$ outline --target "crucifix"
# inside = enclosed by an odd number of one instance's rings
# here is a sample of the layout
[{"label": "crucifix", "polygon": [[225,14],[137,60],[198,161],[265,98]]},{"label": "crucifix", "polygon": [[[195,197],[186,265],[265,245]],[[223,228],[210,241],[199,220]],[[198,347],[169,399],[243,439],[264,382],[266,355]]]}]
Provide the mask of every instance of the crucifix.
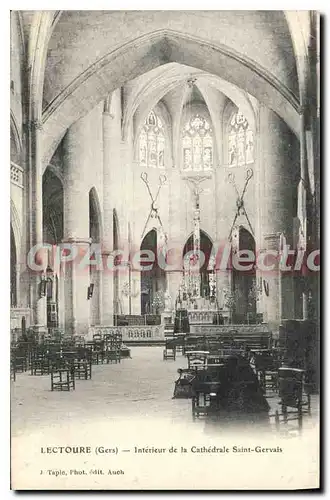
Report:
[{"label": "crucifix", "polygon": [[[209,176],[199,176],[192,176],[184,177],[190,187],[193,197],[193,210],[194,208],[193,221],[194,226],[193,233],[193,253],[190,258],[188,272],[188,287],[193,297],[200,297],[200,289],[201,281],[199,261],[200,253],[200,194],[204,191],[200,184],[211,177]],[[193,272],[190,271],[192,267]]]}]

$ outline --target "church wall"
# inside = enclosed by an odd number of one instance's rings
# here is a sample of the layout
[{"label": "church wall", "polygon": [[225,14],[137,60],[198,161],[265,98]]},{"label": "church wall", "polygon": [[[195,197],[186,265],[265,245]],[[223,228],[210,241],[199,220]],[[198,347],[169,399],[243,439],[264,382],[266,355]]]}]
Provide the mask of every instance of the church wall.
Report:
[{"label": "church wall", "polygon": [[18,129],[19,136],[22,137],[22,126],[23,122],[22,103],[22,86],[23,56],[22,52],[23,48],[18,19],[18,13],[14,11],[11,11],[10,16],[11,30],[10,53],[11,82],[10,105],[11,111],[15,118],[15,123]]},{"label": "church wall", "polygon": [[[95,61],[95,54],[99,59],[123,43],[147,33],[166,28],[172,30],[181,32],[204,39],[211,43],[223,44],[243,55],[253,59],[255,63],[265,68],[293,92],[297,94],[297,82],[294,57],[288,28],[284,16],[281,12],[244,11],[244,17],[242,21],[240,12],[234,13],[229,11],[205,12],[156,11],[140,12],[136,11],[104,12],[93,12],[91,21],[91,11],[79,12],[79,18],[74,11],[67,11],[63,13],[50,43],[52,48],[55,52],[53,57],[57,57],[56,72],[53,80],[48,79],[49,85],[45,89],[46,101],[50,103],[55,96],[91,64]],[[95,30],[102,34],[103,43],[99,43],[95,53]],[[77,67],[76,50],[84,54],[84,62],[79,61],[79,68]],[[207,19],[207,25],[209,29],[205,32],[200,21],[201,16]],[[54,64],[50,56],[48,63],[50,71]],[[239,22],[243,29],[238,30],[232,29]],[[120,25],[120,30],[113,29]],[[277,43],[280,38],[281,44]]]}]

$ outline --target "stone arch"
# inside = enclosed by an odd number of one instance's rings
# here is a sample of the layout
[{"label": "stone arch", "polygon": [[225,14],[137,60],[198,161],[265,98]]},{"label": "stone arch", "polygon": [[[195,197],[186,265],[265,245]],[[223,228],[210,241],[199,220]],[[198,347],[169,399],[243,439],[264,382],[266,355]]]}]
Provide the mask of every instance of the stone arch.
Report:
[{"label": "stone arch", "polygon": [[173,152],[172,129],[172,123],[170,114],[165,104],[161,100],[152,107],[145,109],[143,113],[139,116],[137,123],[135,124],[134,137],[134,143],[133,148],[134,154],[134,158],[137,159],[138,157],[139,138],[140,136],[141,130],[145,120],[151,111],[154,111],[159,117],[162,121],[164,126],[165,144],[165,169],[168,160],[168,167],[171,167],[173,163]]},{"label": "stone arch", "polygon": [[[59,140],[71,124],[85,114],[107,96],[115,88],[136,77],[158,66],[171,62],[175,62],[189,66],[196,67],[196,59],[200,69],[217,75],[239,87],[244,83],[244,89],[249,93],[279,114],[299,137],[299,116],[298,112],[299,104],[296,98],[290,90],[272,74],[246,56],[242,56],[224,45],[212,43],[201,38],[167,29],[160,29],[131,40],[112,51],[89,67],[54,99],[46,109],[43,116],[44,128],[44,142],[45,146],[43,162],[47,163]],[[185,50],[176,50],[180,45]]]},{"label": "stone arch", "polygon": [[43,204],[43,235],[44,241],[50,242],[54,244],[58,244],[62,241],[63,235],[64,202],[63,186],[64,186],[63,178],[58,168],[52,165],[48,165],[43,175],[43,180],[42,184],[43,194],[42,200]]},{"label": "stone arch", "polygon": [[140,251],[147,250],[152,251],[155,257],[150,270],[141,271],[141,314],[160,313],[165,305],[161,304],[162,298],[162,294],[164,294],[166,289],[166,283],[165,272],[158,264],[158,233],[156,228],[152,228],[146,233],[141,242]]},{"label": "stone arch", "polygon": [[11,109],[10,116],[10,147],[11,145],[10,154],[10,160],[17,164],[21,166],[22,143],[21,134],[20,134],[16,118],[12,110]]},{"label": "stone arch", "polygon": [[[200,229],[200,249],[204,255],[204,263],[200,266],[201,283],[200,281],[201,286],[200,295],[206,297],[209,293],[209,281],[208,279],[209,263],[214,243],[208,233],[202,229]],[[186,255],[191,251],[193,251],[193,231],[187,238],[183,248],[182,255],[184,261]]]},{"label": "stone arch", "polygon": [[[90,235],[93,239],[93,243],[100,243],[102,239],[103,235],[103,231],[102,216],[101,208],[97,191],[95,187],[92,187],[89,192],[90,215]],[[95,231],[95,237],[92,236],[92,231]],[[91,227],[94,223],[94,228]],[[94,241],[95,238],[98,241]]]},{"label": "stone arch", "polygon": [[29,105],[29,116],[30,120],[41,120],[42,112],[43,89],[48,46],[49,41],[56,24],[60,17],[62,11],[36,11],[33,16],[30,32],[28,52],[29,56],[28,67],[30,68],[28,85]]},{"label": "stone arch", "polygon": [[231,119],[238,110],[240,110],[246,119],[248,123],[249,127],[252,131],[254,140],[254,160],[252,164],[253,166],[256,161],[256,139],[257,131],[255,115],[253,110],[251,114],[251,108],[250,108],[242,103],[244,105],[242,107],[238,106],[234,103],[229,100],[228,101],[224,108],[222,116],[222,121],[223,153],[223,163],[227,166],[228,154],[228,133]]},{"label": "stone arch", "polygon": [[119,248],[121,244],[120,230],[118,214],[116,208],[114,208],[113,211],[113,245],[114,249],[119,249]]},{"label": "stone arch", "polygon": [[10,205],[10,218],[11,224],[13,231],[14,236],[17,250],[17,261],[21,260],[20,259],[19,250],[20,248],[22,235],[21,226],[19,215],[16,207],[13,201],[14,200],[11,200]]},{"label": "stone arch", "polygon": [[[232,274],[232,290],[234,294],[234,323],[256,322],[257,300],[257,294],[256,273],[255,266],[248,270],[237,270],[233,265]],[[251,251],[256,259],[256,241],[250,230],[242,224],[236,227],[236,240],[235,248],[233,248],[234,253],[238,250],[247,251]]]},{"label": "stone arch", "polygon": [[19,301],[19,271],[21,260],[21,251],[22,239],[21,226],[19,217],[18,212],[12,199],[10,205],[10,277],[11,299],[11,306],[17,306]]}]

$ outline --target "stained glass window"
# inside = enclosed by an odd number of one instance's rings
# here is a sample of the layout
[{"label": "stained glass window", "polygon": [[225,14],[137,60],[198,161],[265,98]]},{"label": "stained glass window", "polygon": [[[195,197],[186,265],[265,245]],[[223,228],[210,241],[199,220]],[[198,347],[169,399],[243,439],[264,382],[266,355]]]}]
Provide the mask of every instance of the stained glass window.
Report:
[{"label": "stained glass window", "polygon": [[188,171],[205,171],[213,169],[213,134],[212,129],[208,121],[203,117],[198,114],[196,114],[187,121],[184,126],[182,139],[183,157],[183,170]]},{"label": "stained glass window", "polygon": [[139,162],[141,167],[161,168],[165,168],[165,139],[163,123],[159,117],[152,111],[151,111],[146,119],[139,137]]},{"label": "stained glass window", "polygon": [[234,114],[230,122],[228,141],[228,164],[231,166],[239,166],[248,164],[254,162],[254,140],[253,133],[249,126],[248,122],[242,113],[239,111]]}]

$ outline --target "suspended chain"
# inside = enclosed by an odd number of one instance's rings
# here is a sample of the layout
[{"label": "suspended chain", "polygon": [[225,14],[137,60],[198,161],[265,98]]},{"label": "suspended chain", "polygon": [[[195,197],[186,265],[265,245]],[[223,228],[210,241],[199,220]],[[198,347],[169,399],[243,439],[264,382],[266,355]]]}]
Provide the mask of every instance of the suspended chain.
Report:
[{"label": "suspended chain", "polygon": [[159,183],[157,192],[155,198],[153,196],[149,185],[148,176],[146,172],[142,172],[141,177],[142,181],[145,183],[151,199],[151,206],[150,211],[145,224],[142,234],[141,239],[143,239],[145,232],[149,222],[150,218],[155,218],[159,221],[160,227],[161,227],[165,237],[165,240],[168,240],[160,217],[158,213],[158,210],[155,205],[158,199],[160,192],[161,188],[165,183],[167,179],[165,175],[159,175]]},{"label": "suspended chain", "polygon": [[240,195],[235,181],[235,177],[233,173],[229,173],[228,178],[229,182],[233,185],[237,195],[236,206],[236,211],[234,219],[230,230],[229,237],[229,242],[231,239],[232,233],[235,226],[236,221],[239,215],[244,215],[247,221],[252,235],[255,236],[248,216],[245,209],[244,202],[244,197],[249,182],[253,176],[253,169],[248,169],[246,173],[246,177],[243,189],[241,195]]}]

